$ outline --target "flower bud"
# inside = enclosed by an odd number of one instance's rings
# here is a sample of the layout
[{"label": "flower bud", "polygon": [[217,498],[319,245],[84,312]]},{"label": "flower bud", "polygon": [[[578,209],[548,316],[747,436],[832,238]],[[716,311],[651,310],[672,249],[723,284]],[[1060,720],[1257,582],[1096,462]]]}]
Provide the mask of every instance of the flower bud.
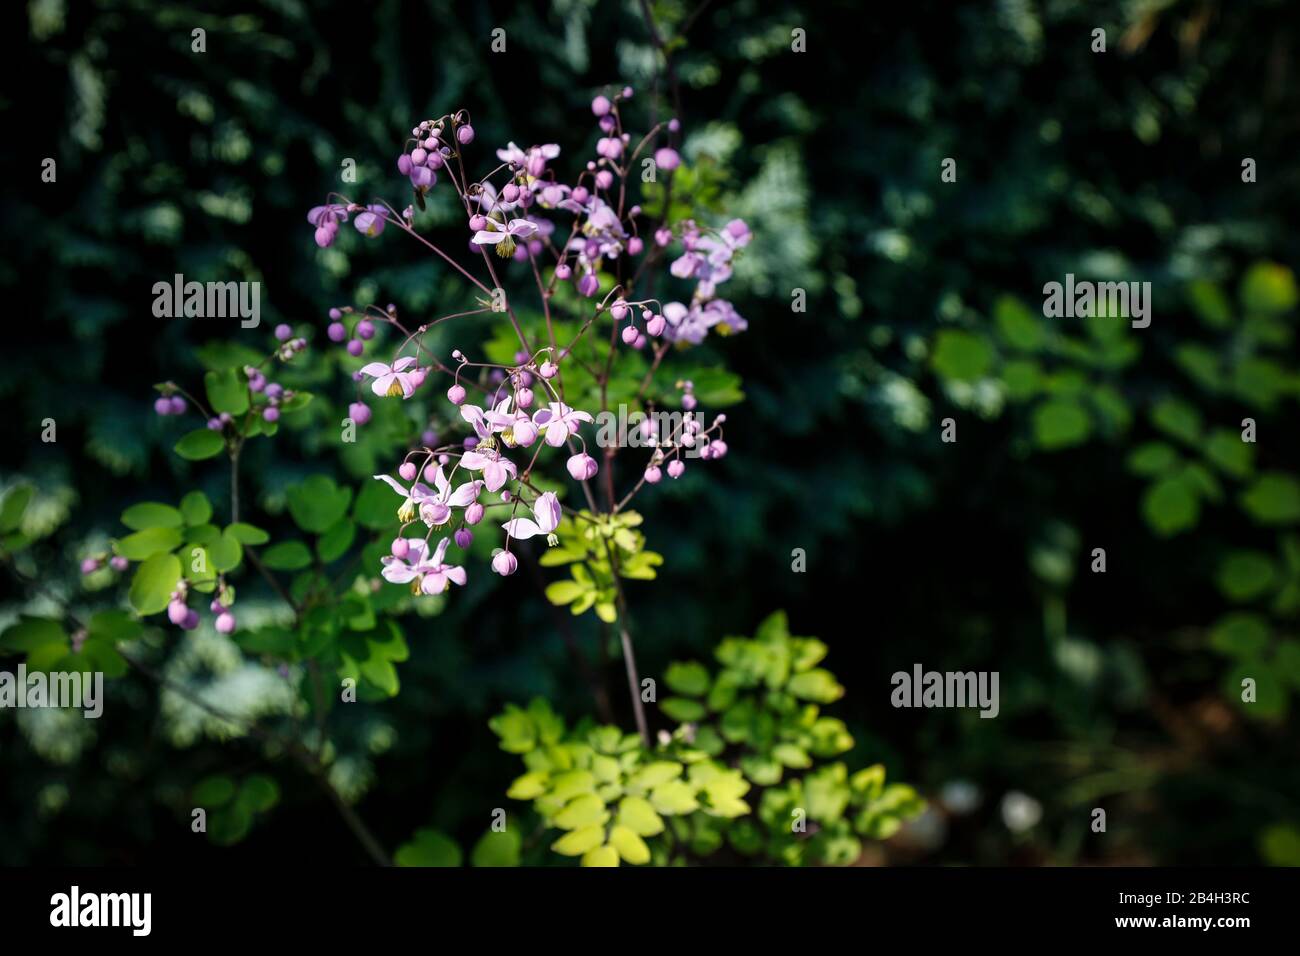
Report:
[{"label": "flower bud", "polygon": [[517,559],[509,552],[504,550],[497,553],[492,560],[492,569],[498,574],[502,576],[507,576],[512,575],[516,571],[518,564]]},{"label": "flower bud", "polygon": [[570,457],[566,463],[566,467],[570,475],[576,480],[581,481],[590,479],[598,473],[599,468],[597,462],[590,456],[583,451]]},{"label": "flower bud", "polygon": [[455,405],[459,405],[464,402],[466,395],[466,391],[462,385],[455,384],[448,389],[446,394],[449,401]]}]

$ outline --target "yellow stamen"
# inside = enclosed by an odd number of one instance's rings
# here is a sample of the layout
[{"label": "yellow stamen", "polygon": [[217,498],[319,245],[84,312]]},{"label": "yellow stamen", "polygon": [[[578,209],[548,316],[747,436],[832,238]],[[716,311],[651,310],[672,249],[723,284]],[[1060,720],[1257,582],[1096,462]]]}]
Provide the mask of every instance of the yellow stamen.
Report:
[{"label": "yellow stamen", "polygon": [[496,256],[503,258],[508,258],[512,256],[516,248],[516,243],[508,236],[496,245]]},{"label": "yellow stamen", "polygon": [[400,382],[395,379],[388,388],[386,394],[389,397],[398,397],[404,395],[404,390]]},{"label": "yellow stamen", "polygon": [[404,523],[413,521],[416,514],[416,508],[412,499],[408,498],[399,508],[397,513],[398,519]]},{"label": "yellow stamen", "polygon": [[423,575],[419,575],[411,581],[411,588],[410,588],[412,595],[419,596],[422,592],[422,587]]}]

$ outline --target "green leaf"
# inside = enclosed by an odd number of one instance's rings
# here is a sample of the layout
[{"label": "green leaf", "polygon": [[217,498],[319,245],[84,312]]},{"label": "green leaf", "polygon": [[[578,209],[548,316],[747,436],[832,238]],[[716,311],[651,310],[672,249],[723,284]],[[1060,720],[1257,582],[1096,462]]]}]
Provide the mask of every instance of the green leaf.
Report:
[{"label": "green leaf", "polygon": [[1237,602],[1249,601],[1272,590],[1276,582],[1276,568],[1270,556],[1262,552],[1250,550],[1238,550],[1227,555],[1219,565],[1217,580],[1220,591],[1230,600]]},{"label": "green leaf", "polygon": [[221,846],[229,846],[238,843],[248,834],[253,822],[253,813],[241,803],[235,803],[209,814],[207,835],[212,842]]},{"label": "green leaf", "polygon": [[305,531],[317,534],[325,532],[346,514],[352,498],[351,488],[340,487],[326,475],[313,475],[302,482],[290,487],[287,492],[289,510],[296,524]]},{"label": "green leaf", "polygon": [[218,573],[225,573],[238,566],[242,558],[242,548],[239,542],[228,531],[223,533],[207,547],[212,569]]},{"label": "green leaf", "polygon": [[278,803],[280,795],[278,784],[270,776],[263,774],[252,774],[243,781],[238,796],[239,801],[255,813],[263,813],[268,811]]},{"label": "green leaf", "polygon": [[1230,303],[1221,289],[1210,280],[1198,279],[1189,284],[1188,297],[1193,309],[1206,325],[1218,329],[1226,328],[1231,321],[1232,315]]},{"label": "green leaf", "polygon": [[1158,428],[1190,445],[1199,443],[1202,427],[1201,414],[1191,405],[1177,398],[1166,397],[1155,405],[1151,413],[1152,422]]},{"label": "green leaf", "polygon": [[707,712],[705,706],[701,702],[687,698],[672,697],[663,699],[660,703],[661,710],[669,717],[675,721],[682,723],[698,721],[705,717]]},{"label": "green leaf", "polygon": [[640,835],[627,826],[615,825],[611,830],[609,836],[609,846],[615,849],[619,857],[630,864],[639,865],[647,863],[652,859],[649,849]]},{"label": "green leaf", "polygon": [[957,329],[943,329],[936,335],[931,365],[942,378],[963,381],[975,380],[986,374],[991,366],[994,353],[985,339],[973,333]]},{"label": "green leaf", "polygon": [[34,493],[34,487],[28,484],[22,484],[11,489],[6,495],[0,509],[0,533],[7,533],[15,531],[20,525],[23,515]]},{"label": "green leaf", "polygon": [[613,846],[605,845],[592,849],[584,854],[581,863],[581,867],[619,867],[619,854]]},{"label": "green leaf", "polygon": [[530,800],[534,799],[547,791],[549,775],[546,771],[531,771],[515,779],[505,794],[512,799],[523,800]]},{"label": "green leaf", "polygon": [[183,498],[180,504],[180,511],[186,525],[192,526],[205,524],[211,519],[213,512],[212,506],[206,495],[199,491],[192,491]]},{"label": "green leaf", "polygon": [[649,801],[640,796],[630,795],[623,798],[619,805],[617,820],[618,824],[628,828],[643,837],[656,835],[664,830],[664,822]]},{"label": "green leaf", "polygon": [[995,302],[993,312],[995,322],[1002,337],[1010,346],[1025,351],[1037,351],[1047,338],[1041,315],[1036,316],[1019,300],[1010,296],[1001,296]]},{"label": "green leaf", "polygon": [[701,663],[693,662],[674,662],[669,665],[664,674],[664,682],[676,693],[694,697],[702,696],[709,690],[710,678],[708,671]]},{"label": "green leaf", "polygon": [[1145,493],[1142,502],[1142,511],[1146,520],[1156,533],[1165,536],[1170,536],[1195,526],[1199,518],[1200,506],[1198,497],[1189,482],[1181,474],[1164,478],[1150,486]]},{"label": "green leaf", "polygon": [[597,847],[602,845],[605,835],[603,825],[592,825],[583,828],[574,830],[564,835],[552,844],[551,849],[558,854],[565,856],[580,856]]},{"label": "green leaf", "polygon": [[18,622],[6,629],[0,636],[0,649],[21,652],[28,652],[47,645],[67,645],[68,637],[59,621],[23,615]]},{"label": "green leaf", "polygon": [[1090,420],[1083,406],[1070,398],[1057,397],[1045,401],[1036,407],[1032,415],[1032,428],[1037,445],[1046,450],[1055,450],[1079,444],[1086,440],[1091,430]]},{"label": "green leaf", "polygon": [[547,600],[554,605],[561,606],[569,604],[576,600],[584,594],[595,590],[592,585],[585,585],[573,580],[562,580],[554,582],[547,586],[545,593]]},{"label": "green leaf", "polygon": [[810,700],[820,703],[829,703],[839,699],[845,692],[844,686],[838,684],[831,673],[823,669],[818,668],[793,676],[786,687],[788,692],[801,699]]},{"label": "green leaf", "polygon": [[1260,854],[1266,864],[1273,866],[1300,867],[1300,828],[1292,824],[1279,823],[1268,827],[1261,832],[1258,839]]},{"label": "green leaf", "polygon": [[269,534],[263,530],[252,525],[240,522],[226,526],[225,533],[241,544],[251,546],[258,546],[264,544],[270,540]]},{"label": "green leaf", "polygon": [[168,527],[151,527],[127,536],[116,542],[114,549],[116,553],[133,561],[143,561],[155,555],[172,551],[182,543],[182,535],[177,529]]},{"label": "green leaf", "polygon": [[680,780],[671,780],[660,784],[651,791],[649,799],[653,808],[661,814],[672,815],[680,815],[690,813],[699,808],[699,803],[695,796],[694,789],[687,782]]},{"label": "green leaf", "polygon": [[1262,262],[1254,265],[1248,270],[1241,283],[1240,298],[1247,311],[1274,314],[1285,312],[1294,307],[1297,301],[1297,288],[1293,272],[1284,266],[1274,263]]},{"label": "green leaf", "polygon": [[1241,503],[1245,510],[1260,523],[1271,525],[1293,524],[1300,521],[1300,483],[1291,475],[1280,472],[1269,472],[1260,476],[1241,496]]},{"label": "green leaf", "polygon": [[182,512],[168,505],[151,502],[142,502],[129,507],[121,514],[121,521],[128,528],[138,531],[157,527],[166,528],[179,528],[183,522]]},{"label": "green leaf", "polygon": [[222,452],[226,443],[219,432],[204,428],[189,432],[176,443],[174,450],[181,457],[188,460],[202,460],[214,457]]},{"label": "green leaf", "polygon": [[129,601],[138,613],[145,615],[157,613],[165,609],[181,576],[181,563],[174,554],[159,554],[143,562],[135,572],[129,592]]},{"label": "green leaf", "polygon": [[1216,623],[1210,634],[1209,643],[1214,650],[1227,655],[1245,660],[1254,659],[1262,655],[1270,641],[1270,631],[1267,621],[1259,615],[1239,612],[1226,615]]},{"label": "green leaf", "polygon": [[317,542],[317,552],[323,564],[328,564],[340,558],[351,546],[355,538],[357,529],[356,525],[351,519],[343,517],[321,536]]},{"label": "green leaf", "polygon": [[553,819],[554,824],[561,829],[573,830],[607,822],[609,817],[604,801],[595,794],[583,794],[576,797],[570,802]]},{"label": "green leaf", "polygon": [[353,506],[353,518],[361,526],[373,532],[397,525],[396,513],[401,500],[386,484],[372,480],[362,485]]},{"label": "green leaf", "polygon": [[228,368],[218,371],[208,371],[204,378],[207,395],[213,411],[218,414],[225,412],[233,416],[241,416],[249,410],[249,396],[247,382],[241,370]]},{"label": "green leaf", "polygon": [[311,551],[302,541],[285,541],[268,548],[260,557],[264,565],[273,570],[300,570],[311,565],[312,561]]},{"label": "green leaf", "polygon": [[507,829],[500,831],[487,831],[472,848],[470,863],[476,867],[519,867],[522,844],[522,837],[518,829]]},{"label": "green leaf", "polygon": [[234,798],[236,791],[235,784],[230,777],[223,775],[214,775],[206,778],[196,785],[191,795],[192,802],[210,812],[226,805]]},{"label": "green leaf", "polygon": [[449,837],[440,831],[429,828],[423,828],[416,831],[411,841],[399,847],[394,856],[395,865],[406,867],[460,867],[462,860],[462,856],[459,846]]},{"label": "green leaf", "polygon": [[1129,455],[1128,462],[1129,468],[1137,474],[1150,477],[1169,472],[1181,459],[1177,451],[1170,445],[1164,442],[1154,441],[1142,444]]},{"label": "green leaf", "polygon": [[1210,436],[1206,446],[1206,457],[1221,470],[1234,477],[1243,479],[1249,477],[1253,470],[1254,460],[1254,445],[1241,440],[1240,433],[1225,429],[1216,429]]}]

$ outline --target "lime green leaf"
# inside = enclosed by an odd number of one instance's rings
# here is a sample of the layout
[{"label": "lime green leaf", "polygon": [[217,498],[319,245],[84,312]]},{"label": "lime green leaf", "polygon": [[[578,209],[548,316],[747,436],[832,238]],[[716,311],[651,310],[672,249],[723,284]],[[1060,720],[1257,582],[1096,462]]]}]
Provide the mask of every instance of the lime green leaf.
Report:
[{"label": "lime green leaf", "polygon": [[156,527],[169,528],[176,528],[181,526],[183,522],[182,513],[175,508],[164,504],[149,502],[143,502],[131,506],[122,513],[121,520],[128,528],[139,531]]},{"label": "lime green leaf", "polygon": [[562,856],[580,856],[597,847],[602,845],[605,835],[603,825],[592,825],[569,832],[552,844],[551,849]]},{"label": "lime green leaf", "polygon": [[237,522],[226,527],[224,532],[242,545],[258,546],[264,544],[270,540],[269,534],[263,530],[247,523]]},{"label": "lime green leaf", "polygon": [[573,830],[607,822],[609,815],[603,800],[594,794],[581,794],[568,803],[554,818],[555,825],[562,829]]},{"label": "lime green leaf", "polygon": [[619,810],[617,820],[618,824],[627,828],[644,837],[656,835],[664,830],[664,822],[649,801],[640,796],[630,795],[623,798],[619,805]]},{"label": "lime green leaf", "polygon": [[547,586],[545,593],[546,598],[554,605],[561,606],[571,603],[587,592],[595,590],[591,585],[585,585],[573,580],[563,580],[554,582]]},{"label": "lime green leaf", "polygon": [[651,857],[649,849],[642,838],[630,828],[622,825],[615,825],[611,830],[609,836],[609,845],[615,849],[619,857],[630,864],[639,865],[649,862]]},{"label": "lime green leaf", "polygon": [[174,554],[159,554],[143,562],[135,572],[129,592],[129,601],[136,611],[143,615],[158,613],[166,607],[181,576],[181,563]]},{"label": "lime green leaf", "polygon": [[829,703],[839,699],[845,692],[844,686],[838,684],[831,673],[823,669],[818,668],[793,676],[787,686],[787,690],[796,697],[821,703]]},{"label": "lime green leaf", "polygon": [[242,558],[242,548],[239,542],[228,532],[224,532],[208,546],[208,552],[212,568],[216,573],[224,573],[233,569],[238,566]]},{"label": "lime green leaf", "polygon": [[211,519],[213,511],[212,506],[206,495],[199,491],[192,491],[183,498],[180,504],[180,511],[186,525],[192,526],[205,524]]},{"label": "lime green leaf", "polygon": [[593,849],[584,854],[581,863],[582,867],[619,867],[619,854],[613,846],[605,845]]},{"label": "lime green leaf", "polygon": [[151,527],[141,531],[136,532],[116,542],[114,549],[116,553],[133,561],[143,561],[157,554],[169,552],[181,544],[182,535],[176,528],[166,527]]}]

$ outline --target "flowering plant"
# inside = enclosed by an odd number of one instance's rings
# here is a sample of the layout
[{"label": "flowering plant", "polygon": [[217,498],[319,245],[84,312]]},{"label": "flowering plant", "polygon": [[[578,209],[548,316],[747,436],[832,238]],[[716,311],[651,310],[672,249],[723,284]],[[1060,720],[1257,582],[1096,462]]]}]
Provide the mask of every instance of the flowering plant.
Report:
[{"label": "flowering plant", "polygon": [[[680,697],[661,707],[678,728],[654,741],[644,706],[656,699],[636,667],[626,581],[653,581],[664,558],[648,548],[643,516],[629,506],[659,484],[727,455],[720,408],[742,400],[737,378],[691,357],[708,339],[743,332],[748,323],[721,292],[752,237],[743,219],[705,216],[678,151],[679,121],[656,122],[636,139],[623,126],[634,92],[628,86],[593,98],[594,150],[569,176],[561,173],[559,145],[505,146],[483,163],[467,109],[416,124],[395,161],[409,204],[331,194],[306,215],[318,247],[331,250],[349,223],[365,243],[403,233],[466,282],[465,295],[430,317],[411,322],[394,306],[350,301],[330,307],[319,331],[279,324],[267,352],[225,342],[199,350],[207,369],[201,391],[169,381],[157,385],[156,414],[169,419],[198,412],[204,423],[176,441],[175,454],[194,463],[224,456],[229,464],[229,521],[220,524],[207,493],[192,490],[175,505],[142,501],[121,514],[127,533],[81,562],[88,584],[130,573],[128,602],[141,618],[159,614],[183,632],[199,631],[205,603],[215,632],[274,666],[283,685],[263,688],[252,714],[234,715],[211,693],[150,669],[141,624],[125,615],[25,620],[0,640],[42,667],[135,668],[158,679],[228,733],[255,732],[273,753],[291,755],[325,789],[376,862],[389,858],[340,792],[330,718],[332,674],[344,703],[393,697],[400,688],[397,665],[409,656],[401,616],[430,613],[485,571],[507,578],[529,563],[549,603],[614,627],[621,646],[636,734],[614,730],[602,689],[592,689],[605,722],[594,750],[556,737],[529,759],[557,772],[574,759],[602,767],[617,755],[629,777],[624,802],[643,793],[648,802],[630,828],[583,832],[581,848],[563,844],[586,864],[650,861],[644,838],[658,813],[733,818],[751,813],[745,792],[777,783],[797,752],[830,757],[852,743],[842,727],[797,703],[820,697],[826,687],[787,688],[762,703],[783,726],[782,739],[734,737],[734,707],[720,715],[722,735],[745,748],[730,756],[699,705]],[[340,448],[373,464],[373,479],[355,490],[319,473],[285,487],[282,501],[302,536],[278,541],[241,513],[240,470],[251,443],[328,415],[331,367],[350,380]],[[222,775],[199,782],[190,798],[213,813],[213,840],[234,843],[279,799],[274,779],[257,774],[238,784]],[[576,820],[613,793],[584,786],[538,801],[546,820]],[[235,585],[245,567],[254,570],[284,605],[273,613],[244,612]],[[686,783],[645,784],[668,764],[690,766],[691,800],[671,798]],[[518,719],[509,712],[493,725],[513,752]],[[428,833],[397,853],[398,862],[420,860]],[[769,854],[786,862],[802,857],[774,835]],[[437,212],[464,236],[448,243],[434,227]],[[816,662],[786,636],[775,654],[799,649],[798,671]],[[26,501],[6,499],[6,527],[15,527]],[[528,712],[549,729],[556,718],[537,703]],[[746,847],[757,832],[743,826],[729,832]],[[380,432],[361,454],[357,430]],[[562,568],[567,576],[545,583],[542,568]],[[266,717],[286,717],[288,728],[267,729]],[[839,857],[817,850],[810,859],[831,863]]]}]

